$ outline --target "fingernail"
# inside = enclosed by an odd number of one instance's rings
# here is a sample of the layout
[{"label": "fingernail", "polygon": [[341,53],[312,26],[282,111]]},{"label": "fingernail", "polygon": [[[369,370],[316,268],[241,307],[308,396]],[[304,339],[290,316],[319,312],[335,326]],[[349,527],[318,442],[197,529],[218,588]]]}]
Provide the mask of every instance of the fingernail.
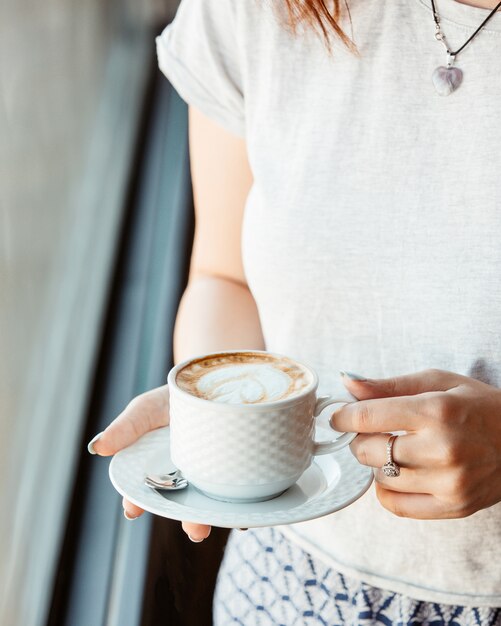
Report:
[{"label": "fingernail", "polygon": [[130,516],[126,510],[124,508],[123,512],[124,516],[127,520],[132,521],[136,519],[137,519],[138,516]]},{"label": "fingernail", "polygon": [[193,542],[196,543],[201,543],[205,538],[196,539],[192,537],[192,536],[188,534],[189,539]]},{"label": "fingernail", "polygon": [[346,371],[340,371],[341,376],[345,376],[352,380],[364,382],[368,379],[365,377],[352,372]]},{"label": "fingernail", "polygon": [[105,431],[103,431],[99,433],[88,443],[87,448],[89,453],[93,455],[96,455],[97,453],[94,448],[94,443],[96,443],[103,433]]}]

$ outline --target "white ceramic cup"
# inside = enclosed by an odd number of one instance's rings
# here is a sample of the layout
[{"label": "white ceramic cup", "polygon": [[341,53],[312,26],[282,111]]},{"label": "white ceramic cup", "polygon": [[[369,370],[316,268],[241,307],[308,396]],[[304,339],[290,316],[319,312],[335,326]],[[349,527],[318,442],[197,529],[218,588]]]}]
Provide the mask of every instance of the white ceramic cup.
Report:
[{"label": "white ceramic cup", "polygon": [[317,396],[318,376],[310,367],[283,355],[255,350],[220,351],[216,354],[267,354],[281,359],[286,358],[299,364],[311,374],[311,381],[298,395],[281,400],[254,404],[229,404],[200,398],[180,388],[176,382],[177,373],[200,356],[178,364],[169,372],[168,379],[170,399],[170,451],[172,461],[192,485],[209,497],[219,500],[234,502],[256,502],[274,498],[293,485],[310,465],[314,456],[332,453],[351,443],[357,433],[342,433],[332,440],[319,442],[314,440],[316,417],[330,404],[348,403],[357,399],[346,392],[350,400],[335,398],[331,396]]}]

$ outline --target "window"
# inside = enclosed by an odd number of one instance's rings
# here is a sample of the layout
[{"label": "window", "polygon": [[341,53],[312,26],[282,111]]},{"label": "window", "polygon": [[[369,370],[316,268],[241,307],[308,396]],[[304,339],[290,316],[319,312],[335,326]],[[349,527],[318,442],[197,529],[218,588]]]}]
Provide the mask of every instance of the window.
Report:
[{"label": "window", "polygon": [[54,0],[46,2],[7,0],[0,7],[0,352],[0,491],[2,498],[0,529],[0,623],[12,626],[29,626],[44,623],[78,453],[87,401],[120,226],[145,87],[153,63],[154,39],[150,23],[158,7],[147,0],[131,2],[114,0]]}]

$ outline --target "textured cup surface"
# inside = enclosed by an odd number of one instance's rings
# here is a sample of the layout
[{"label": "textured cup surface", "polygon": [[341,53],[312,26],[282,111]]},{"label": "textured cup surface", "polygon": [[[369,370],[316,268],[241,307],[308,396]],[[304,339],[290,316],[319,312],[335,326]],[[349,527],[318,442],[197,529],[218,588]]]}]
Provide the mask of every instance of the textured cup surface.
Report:
[{"label": "textured cup surface", "polygon": [[212,406],[202,410],[173,393],[170,404],[171,418],[172,460],[189,479],[189,475],[197,475],[208,481],[237,485],[253,483],[262,484],[278,481],[304,471],[311,460],[311,446],[307,444],[313,438],[314,422],[312,415],[315,399],[313,394],[297,403],[284,408],[270,409],[264,412],[235,406],[233,412],[223,412]]},{"label": "textured cup surface", "polygon": [[294,484],[311,463],[315,428],[314,414],[318,381],[314,372],[299,364],[296,369],[301,373],[302,387],[276,401],[239,403],[208,400],[192,394],[177,384],[178,374],[186,364],[180,364],[169,373],[170,407],[171,453],[172,461],[183,473],[191,484],[213,497],[231,501],[255,501],[272,497]]}]

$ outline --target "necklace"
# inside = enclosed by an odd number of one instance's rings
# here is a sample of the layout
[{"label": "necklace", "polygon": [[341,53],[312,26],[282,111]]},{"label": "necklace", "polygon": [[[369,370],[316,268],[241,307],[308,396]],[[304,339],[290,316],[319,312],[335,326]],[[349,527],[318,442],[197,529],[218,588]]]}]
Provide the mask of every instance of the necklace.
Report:
[{"label": "necklace", "polygon": [[434,0],[431,0],[432,10],[436,28],[435,37],[445,48],[447,53],[447,66],[441,66],[436,68],[432,75],[432,81],[438,93],[443,96],[449,95],[459,87],[463,78],[463,73],[461,69],[453,66],[456,57],[475,37],[487,23],[491,19],[501,6],[501,0],[494,8],[480,25],[461,47],[454,51],[450,49],[440,25],[440,17],[436,9]]}]

